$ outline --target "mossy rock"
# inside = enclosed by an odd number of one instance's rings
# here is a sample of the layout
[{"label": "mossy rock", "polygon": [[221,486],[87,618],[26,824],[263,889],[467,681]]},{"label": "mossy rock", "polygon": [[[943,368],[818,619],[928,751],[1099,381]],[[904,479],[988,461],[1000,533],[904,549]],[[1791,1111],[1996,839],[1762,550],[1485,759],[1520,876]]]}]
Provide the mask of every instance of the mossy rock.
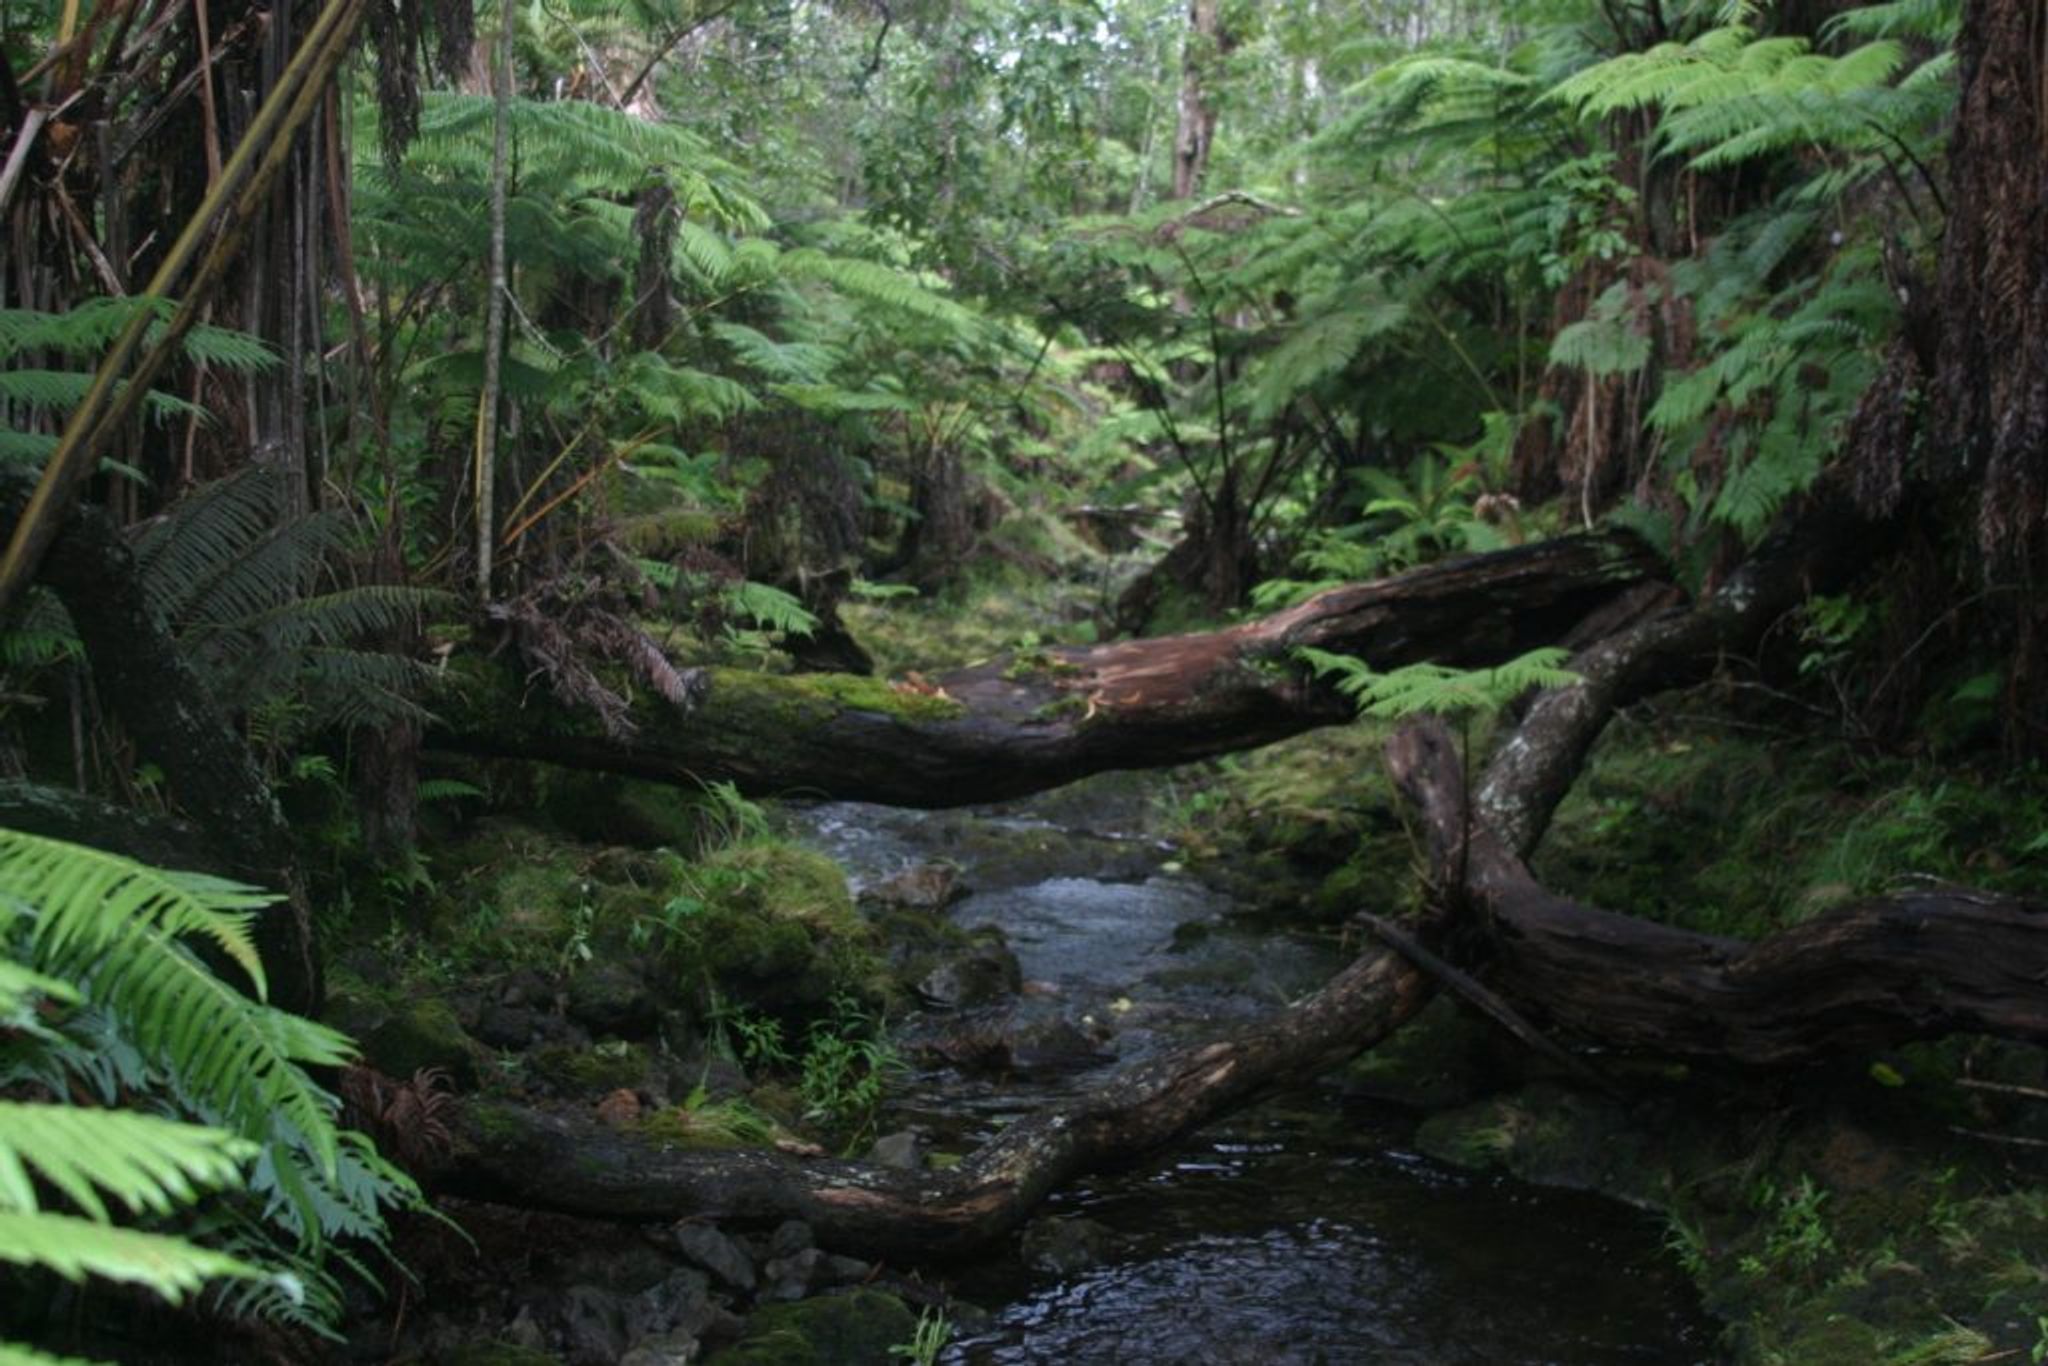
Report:
[{"label": "mossy rock", "polygon": [[402,1005],[360,1040],[366,1061],[388,1075],[407,1079],[423,1068],[441,1068],[459,1087],[474,1087],[477,1078],[480,1047],[464,1031],[452,1007],[445,1001],[429,997]]},{"label": "mossy rock", "polygon": [[529,1053],[528,1071],[535,1078],[561,1094],[607,1093],[622,1089],[633,1090],[648,1089],[653,1078],[653,1061],[649,1052],[643,1045],[615,1042],[580,1048],[567,1045],[548,1045]]},{"label": "mossy rock", "polygon": [[549,783],[540,811],[550,824],[579,839],[600,843],[655,848],[695,849],[703,840],[706,826],[702,801],[695,792],[679,786],[595,773],[571,773]]},{"label": "mossy rock", "polygon": [[678,922],[669,961],[684,985],[710,984],[728,999],[788,1017],[807,1014],[843,994],[872,1002],[887,998],[888,982],[871,927],[855,911],[842,871],[824,856],[778,841],[756,841],[722,850],[699,864],[695,880],[702,897],[696,909]]},{"label": "mossy rock", "polygon": [[1345,1080],[1378,1099],[1432,1111],[1470,1103],[1500,1079],[1493,1025],[1441,995],[1415,1019],[1347,1066]]},{"label": "mossy rock", "polygon": [[707,1359],[706,1366],[890,1366],[901,1358],[894,1348],[913,1339],[918,1318],[897,1296],[865,1287],[842,1295],[831,1295],[763,1307],[750,1316],[745,1334],[739,1342]]}]

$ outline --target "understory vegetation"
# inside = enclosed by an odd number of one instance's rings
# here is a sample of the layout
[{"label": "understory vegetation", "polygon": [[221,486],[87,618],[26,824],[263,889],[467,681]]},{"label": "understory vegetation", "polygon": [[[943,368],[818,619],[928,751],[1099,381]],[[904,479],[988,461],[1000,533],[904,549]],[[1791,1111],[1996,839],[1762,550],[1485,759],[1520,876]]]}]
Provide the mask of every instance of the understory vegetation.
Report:
[{"label": "understory vegetation", "polygon": [[[2024,0],[1497,0],[1340,6],[1316,0],[558,0],[9,0],[0,16],[0,1182],[0,1359],[339,1359],[351,1340],[400,1360],[940,1360],[973,1314],[869,1247],[820,1247],[777,1179],[832,1167],[880,1211],[888,1172],[952,1173],[1022,1116],[969,1105],[937,1139],[917,1078],[948,1069],[993,1081],[1100,1066],[1130,1001],[1069,1021],[1000,933],[950,917],[970,860],[1023,860],[1058,806],[895,878],[852,880],[790,816],[811,799],[907,792],[932,809],[1047,789],[1107,767],[1164,769],[1065,820],[1172,846],[1165,870],[1224,890],[1250,918],[1347,955],[1422,942],[1450,993],[1332,1082],[1412,1107],[1420,1147],[1445,1161],[1590,1189],[1654,1210],[1735,1361],[1926,1363],[2048,1359],[2048,983],[1998,983],[2014,1038],[1948,1030],[1897,1003],[1897,1038],[1780,1068],[1611,1047],[1600,1021],[1495,992],[1507,946],[1465,877],[1490,839],[1552,897],[1700,936],[1702,960],[1919,892],[2039,914],[2048,870],[2048,218],[2039,213],[2048,41]],[[616,1209],[510,1213],[478,1153],[555,1154],[562,1133],[590,1176],[611,1153],[736,1155],[716,1218],[663,1218],[662,1264],[596,1310],[578,1239],[631,1243]],[[1443,721],[1463,780],[1455,861],[1384,750],[1415,721]],[[1567,772],[1517,848],[1496,763],[1550,743]],[[1827,1014],[1859,968],[1827,960],[1781,1017]],[[1503,594],[1446,626],[1459,576]],[[1662,656],[1658,628],[1708,622]]]}]

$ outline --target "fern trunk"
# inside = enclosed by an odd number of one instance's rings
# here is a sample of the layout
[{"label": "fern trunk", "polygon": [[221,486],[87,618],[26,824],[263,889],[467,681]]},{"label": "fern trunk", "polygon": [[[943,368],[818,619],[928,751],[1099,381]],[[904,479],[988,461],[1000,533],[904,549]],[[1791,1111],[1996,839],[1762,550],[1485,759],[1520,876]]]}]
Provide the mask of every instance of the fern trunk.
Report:
[{"label": "fern trunk", "polygon": [[[146,600],[131,548],[102,512],[82,505],[67,513],[42,565],[40,580],[60,596],[84,645],[100,700],[116,715],[143,755],[160,766],[180,807],[223,854],[233,875],[288,895],[286,901],[260,915],[256,938],[271,982],[271,1003],[302,1013],[316,1009],[320,998],[320,967],[309,909],[300,880],[289,826],[254,757]],[[9,520],[18,518],[28,499],[30,475],[17,471],[0,486]]]}]

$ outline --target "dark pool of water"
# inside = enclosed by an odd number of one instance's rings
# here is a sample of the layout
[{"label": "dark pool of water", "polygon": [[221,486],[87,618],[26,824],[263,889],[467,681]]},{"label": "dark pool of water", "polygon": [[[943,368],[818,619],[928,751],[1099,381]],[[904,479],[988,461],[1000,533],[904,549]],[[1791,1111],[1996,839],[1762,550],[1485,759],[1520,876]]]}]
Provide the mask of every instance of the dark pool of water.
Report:
[{"label": "dark pool of water", "polygon": [[989,1326],[957,1339],[944,1360],[980,1363],[1557,1363],[1561,1366],[1709,1362],[1716,1330],[1663,1250],[1656,1220],[1608,1200],[1455,1171],[1401,1148],[1413,1118],[1319,1093],[1290,1097],[1220,1126],[1139,1170],[1087,1180],[1052,1203],[1048,1215],[1098,1220],[1117,1235],[1104,1264],[1066,1277],[1031,1272],[1012,1256],[969,1269],[952,1281],[955,1293],[995,1311]]}]

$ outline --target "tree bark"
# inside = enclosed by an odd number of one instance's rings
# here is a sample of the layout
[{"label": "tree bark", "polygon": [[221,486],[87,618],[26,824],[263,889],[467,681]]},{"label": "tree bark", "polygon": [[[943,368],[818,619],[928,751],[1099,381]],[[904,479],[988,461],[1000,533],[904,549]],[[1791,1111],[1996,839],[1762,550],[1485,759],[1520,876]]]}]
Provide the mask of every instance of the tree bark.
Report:
[{"label": "tree bark", "polygon": [[1011,798],[1105,770],[1171,765],[1261,744],[1352,717],[1351,705],[1296,664],[1293,651],[1302,646],[1353,653],[1382,669],[1424,659],[1480,667],[1565,639],[1591,614],[1614,605],[1659,573],[1654,557],[1632,537],[1573,537],[1445,562],[1376,583],[1334,589],[1276,615],[1213,632],[1061,649],[972,666],[915,686],[710,669],[701,699],[686,712],[650,695],[636,700],[626,740],[607,734],[597,718],[522,689],[508,659],[465,658],[457,667],[462,693],[435,706],[444,721],[428,741],[443,748],[559,763],[666,781],[732,780],[749,792],[815,794],[932,808]]},{"label": "tree bark", "polygon": [[1214,86],[1217,65],[1235,46],[1235,39],[1222,22],[1222,0],[1189,0],[1189,23],[1183,54],[1183,70],[1174,153],[1174,199],[1189,199],[1200,187],[1207,169],[1218,120]]},{"label": "tree bark", "polygon": [[799,1217],[827,1244],[922,1259],[984,1244],[1018,1226],[1044,1197],[1080,1174],[1133,1159],[1256,1099],[1284,1081],[1314,1076],[1385,1037],[1416,1013],[1433,993],[1433,985],[1396,955],[1376,950],[1357,961],[1310,998],[1233,1035],[1125,1068],[1079,1101],[1057,1105],[1018,1121],[948,1171],[909,1171],[841,1160],[801,1158],[770,1150],[682,1151],[584,1119],[549,1115],[509,1105],[471,1101],[463,1111],[453,1163],[438,1184],[458,1193],[588,1216],[653,1221],[700,1217],[764,1224]]}]

